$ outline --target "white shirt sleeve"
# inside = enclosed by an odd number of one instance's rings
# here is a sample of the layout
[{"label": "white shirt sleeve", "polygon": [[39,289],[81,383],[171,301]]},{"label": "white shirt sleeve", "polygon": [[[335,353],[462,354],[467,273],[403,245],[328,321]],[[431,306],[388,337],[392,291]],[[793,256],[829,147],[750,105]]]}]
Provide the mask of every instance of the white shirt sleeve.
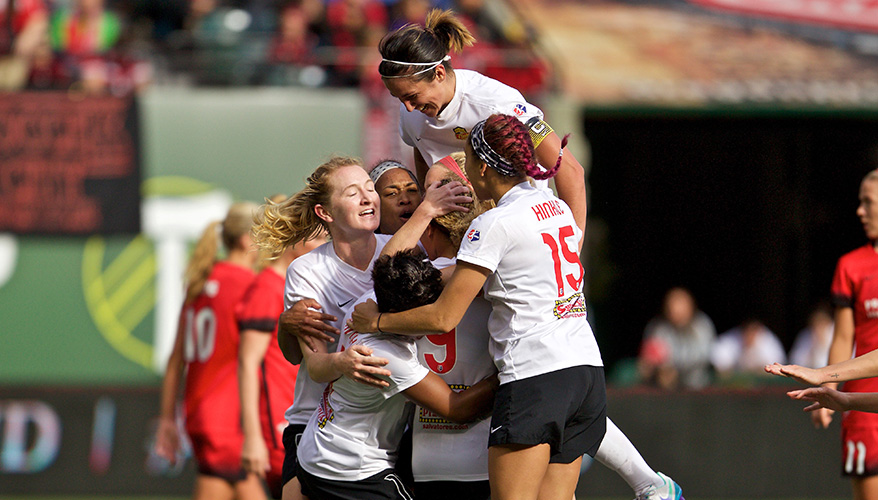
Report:
[{"label": "white shirt sleeve", "polygon": [[289,309],[297,302],[305,298],[315,298],[319,296],[318,290],[316,290],[311,282],[297,270],[297,261],[301,265],[298,259],[289,265],[287,270],[285,282],[284,297],[284,310]]},{"label": "white shirt sleeve", "polygon": [[485,268],[492,272],[496,270],[506,251],[507,245],[507,240],[503,226],[485,215],[476,218],[471,224],[463,238],[457,257],[458,261],[462,261]]},{"label": "white shirt sleeve", "polygon": [[382,377],[391,384],[381,392],[385,398],[389,398],[412,387],[425,378],[429,370],[420,364],[417,357],[417,352],[411,340],[396,340],[391,336],[373,336],[363,344],[373,348],[373,356],[387,358],[389,362],[384,368],[388,369],[391,373],[390,377]]}]

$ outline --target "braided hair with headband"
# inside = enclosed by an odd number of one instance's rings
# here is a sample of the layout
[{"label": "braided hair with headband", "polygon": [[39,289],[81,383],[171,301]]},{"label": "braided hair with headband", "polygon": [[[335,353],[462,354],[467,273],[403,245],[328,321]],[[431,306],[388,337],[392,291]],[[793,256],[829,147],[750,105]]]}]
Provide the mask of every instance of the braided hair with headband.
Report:
[{"label": "braided hair with headband", "polygon": [[564,136],[556,163],[551,169],[543,170],[537,162],[532,141],[527,126],[515,117],[502,114],[495,114],[474,126],[469,138],[470,144],[479,158],[500,174],[509,177],[529,176],[538,180],[548,179],[554,177],[561,165],[563,150],[567,143],[569,134]]},{"label": "braided hair with headband", "polygon": [[387,79],[413,77],[415,81],[432,80],[435,76],[435,68],[441,64],[448,71],[453,71],[449,59],[449,52],[460,52],[466,47],[473,45],[476,40],[462,22],[449,10],[434,9],[427,15],[425,27],[415,24],[408,24],[384,36],[378,46],[382,59],[378,69],[382,78]]}]

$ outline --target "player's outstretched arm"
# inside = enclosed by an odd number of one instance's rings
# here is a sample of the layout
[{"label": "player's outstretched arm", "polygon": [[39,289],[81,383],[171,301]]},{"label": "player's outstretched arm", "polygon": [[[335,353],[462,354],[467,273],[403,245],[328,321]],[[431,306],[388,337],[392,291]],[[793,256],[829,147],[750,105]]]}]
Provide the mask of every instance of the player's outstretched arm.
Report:
[{"label": "player's outstretched arm", "polygon": [[461,392],[456,392],[450,389],[446,382],[433,372],[429,372],[425,378],[415,385],[404,391],[406,397],[433,412],[445,418],[455,422],[464,423],[488,414],[492,410],[494,395],[499,385],[499,380],[496,374],[489,377]]},{"label": "player's outstretched arm", "polygon": [[385,245],[380,255],[393,255],[399,252],[416,247],[421,236],[434,218],[444,215],[453,211],[468,211],[469,209],[458,204],[472,202],[472,198],[466,194],[470,189],[458,182],[449,183],[443,186],[437,182],[427,187],[426,193],[422,201],[412,214],[408,221],[401,227]]},{"label": "player's outstretched arm", "polygon": [[175,411],[181,383],[185,368],[184,351],[185,321],[181,310],[177,333],[172,351],[168,360],[162,386],[160,400],[160,413],[156,439],[155,450],[157,455],[166,459],[172,464],[176,463],[177,453],[180,448],[179,430],[176,421]]},{"label": "player's outstretched arm", "polygon": [[827,387],[814,387],[810,388],[787,392],[792,399],[810,401],[814,403],[803,409],[806,411],[815,411],[821,409],[830,409],[836,411],[845,411],[854,410],[858,411],[878,413],[878,393],[849,393],[843,392]]},{"label": "player's outstretched arm", "polygon": [[[855,330],[854,313],[852,307],[836,307],[834,315],[834,325],[833,338],[830,345],[828,365],[840,363],[850,359],[854,346],[854,334]],[[812,422],[816,428],[827,428],[833,415],[833,410],[826,408],[822,408],[811,413],[812,417]],[[836,389],[837,383],[833,382],[829,382],[824,385],[831,389]]]},{"label": "player's outstretched arm", "polygon": [[347,325],[356,331],[367,333],[377,332],[402,334],[418,336],[426,334],[441,334],[449,331],[459,323],[472,301],[480,292],[490,273],[487,269],[464,262],[458,262],[452,276],[439,297],[434,303],[395,313],[379,313],[377,305],[373,300],[357,304]]},{"label": "player's outstretched arm", "polygon": [[269,452],[262,435],[259,413],[259,398],[260,394],[259,371],[272,338],[271,333],[252,329],[241,331],[238,362],[238,374],[239,394],[241,409],[241,424],[244,436],[241,458],[243,468],[249,473],[253,473],[262,478],[270,469]]},{"label": "player's outstretched arm", "polygon": [[[587,210],[587,202],[585,186],[585,170],[569,150],[565,150],[562,159],[561,165],[554,178],[555,188],[559,198],[565,202],[570,208],[577,225],[584,233],[586,224]],[[561,145],[561,140],[556,133],[551,132],[540,142],[535,151],[537,158],[541,165],[548,167],[554,166],[557,160]],[[580,251],[584,237],[579,241]]]}]

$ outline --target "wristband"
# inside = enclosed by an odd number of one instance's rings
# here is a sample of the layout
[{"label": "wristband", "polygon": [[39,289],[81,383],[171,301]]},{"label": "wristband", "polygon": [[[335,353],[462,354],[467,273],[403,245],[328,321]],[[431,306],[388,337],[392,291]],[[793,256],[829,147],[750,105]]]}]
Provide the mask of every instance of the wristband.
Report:
[{"label": "wristband", "polygon": [[380,323],[381,315],[384,313],[379,313],[378,318],[376,323],[377,331],[380,333],[385,333],[380,328]]}]

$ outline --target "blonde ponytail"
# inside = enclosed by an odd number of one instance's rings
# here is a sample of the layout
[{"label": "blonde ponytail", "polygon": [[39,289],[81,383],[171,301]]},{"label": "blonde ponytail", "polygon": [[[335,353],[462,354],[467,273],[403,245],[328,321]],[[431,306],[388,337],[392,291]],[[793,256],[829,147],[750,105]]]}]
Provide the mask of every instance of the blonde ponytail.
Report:
[{"label": "blonde ponytail", "polygon": [[207,279],[216,260],[219,246],[219,237],[218,233],[220,225],[220,221],[214,221],[205,228],[194,249],[187,266],[184,277],[187,288],[185,301],[190,304],[202,292]]}]

